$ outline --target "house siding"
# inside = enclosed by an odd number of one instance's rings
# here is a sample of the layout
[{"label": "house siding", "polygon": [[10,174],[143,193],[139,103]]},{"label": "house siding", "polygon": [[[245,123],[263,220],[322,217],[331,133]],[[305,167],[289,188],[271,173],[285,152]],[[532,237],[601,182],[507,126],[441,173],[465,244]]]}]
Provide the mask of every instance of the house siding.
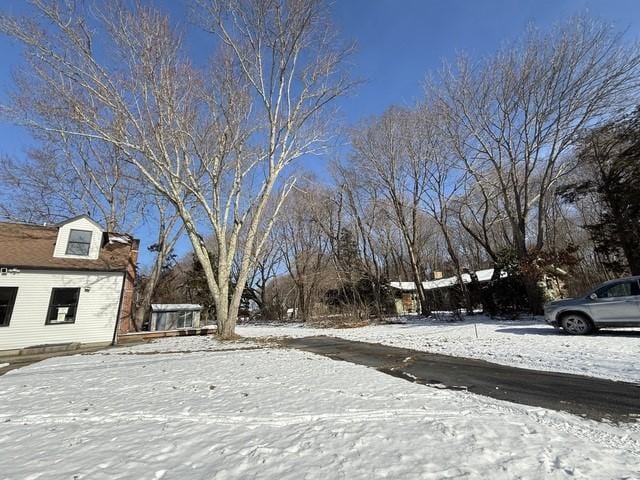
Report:
[{"label": "house siding", "polygon": [[[85,272],[38,270],[23,270],[18,273],[11,273],[0,275],[0,287],[19,287],[9,326],[0,328],[0,350],[18,349],[31,346],[74,342],[87,343],[111,343],[116,323],[124,272]],[[52,288],[80,288],[79,298],[75,321],[73,324],[45,324]]]}]

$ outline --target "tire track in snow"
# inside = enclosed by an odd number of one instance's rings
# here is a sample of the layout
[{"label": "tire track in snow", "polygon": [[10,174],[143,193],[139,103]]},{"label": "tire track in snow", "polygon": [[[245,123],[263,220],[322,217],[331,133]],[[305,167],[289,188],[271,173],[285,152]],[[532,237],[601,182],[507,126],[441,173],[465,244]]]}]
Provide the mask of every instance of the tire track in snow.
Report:
[{"label": "tire track in snow", "polygon": [[559,431],[612,448],[623,450],[633,455],[640,457],[640,423],[628,423],[624,425],[628,432],[624,434],[604,430],[610,425],[615,428],[615,423],[609,424],[586,419],[567,413],[558,413],[539,407],[520,407],[509,402],[486,401],[481,397],[465,392],[460,392],[460,395],[466,395],[473,401],[481,404],[482,408],[493,409],[497,414],[522,415],[539,425]]},{"label": "tire track in snow", "polygon": [[480,408],[446,411],[430,411],[426,408],[394,410],[364,410],[339,413],[307,414],[293,414],[286,412],[276,412],[269,416],[217,415],[187,413],[169,415],[138,412],[122,412],[103,415],[87,414],[40,414],[18,415],[0,414],[0,422],[6,425],[19,426],[70,424],[110,424],[138,422],[164,423],[189,423],[209,425],[240,426],[248,427],[259,426],[268,426],[280,428],[302,424],[327,421],[342,424],[382,421],[410,420],[434,422],[449,418],[471,418],[479,413],[499,416],[504,413],[521,415],[541,426],[566,433],[608,447],[626,451],[635,456],[640,457],[640,440],[631,437],[640,434],[640,428],[635,428],[625,435],[603,430],[603,425],[595,422],[592,426],[579,417],[575,417],[579,424],[570,418],[554,418],[544,409],[529,409],[513,407],[506,403],[502,404],[478,402]]},{"label": "tire track in snow", "polygon": [[459,417],[459,411],[444,412],[440,411],[431,413],[424,409],[407,409],[405,410],[368,410],[340,413],[308,414],[291,414],[287,412],[275,413],[270,416],[217,415],[199,414],[175,414],[167,415],[136,412],[127,412],[98,415],[81,413],[77,414],[40,414],[18,415],[0,414],[0,423],[4,422],[13,424],[38,425],[65,423],[112,423],[138,421],[157,422],[164,423],[172,421],[205,424],[240,425],[267,425],[282,427],[303,423],[319,421],[336,421],[342,423],[403,419],[407,418],[436,419]]}]

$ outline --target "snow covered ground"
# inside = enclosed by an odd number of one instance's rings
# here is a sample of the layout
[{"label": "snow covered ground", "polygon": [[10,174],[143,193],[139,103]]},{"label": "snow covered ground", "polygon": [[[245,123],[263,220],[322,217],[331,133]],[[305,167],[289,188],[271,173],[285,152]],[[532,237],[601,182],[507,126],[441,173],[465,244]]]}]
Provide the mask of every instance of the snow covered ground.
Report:
[{"label": "snow covered ground", "polygon": [[92,354],[58,357],[7,373],[0,381],[0,479],[265,479],[475,478],[482,479],[543,478],[640,478],[640,424],[610,425],[543,409],[511,404],[458,391],[441,390],[418,385],[363,367],[302,352],[243,342],[221,344],[203,336],[159,340],[151,344],[108,350]]},{"label": "snow covered ground", "polygon": [[481,316],[472,316],[461,322],[450,322],[414,317],[404,317],[405,324],[381,325],[350,329],[325,329],[307,328],[301,325],[281,326],[240,326],[237,330],[240,335],[249,337],[330,335],[347,339],[378,343],[436,353],[487,360],[491,362],[531,369],[572,373],[604,378],[640,383],[640,329],[626,329],[602,331],[595,335],[581,337],[564,335],[539,320],[497,321]]}]

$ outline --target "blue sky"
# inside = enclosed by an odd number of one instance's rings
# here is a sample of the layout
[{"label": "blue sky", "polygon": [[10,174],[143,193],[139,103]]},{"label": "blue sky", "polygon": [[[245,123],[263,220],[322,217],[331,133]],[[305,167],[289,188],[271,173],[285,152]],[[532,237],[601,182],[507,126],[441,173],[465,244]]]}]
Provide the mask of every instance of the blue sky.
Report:
[{"label": "blue sky", "polygon": [[[440,67],[443,60],[452,60],[458,52],[466,52],[475,58],[492,53],[504,42],[517,37],[529,23],[544,29],[575,14],[586,11],[627,31],[628,40],[638,40],[640,36],[640,0],[366,0],[336,0],[332,6],[334,21],[343,37],[357,41],[358,49],[352,60],[355,75],[367,81],[354,94],[341,100],[339,106],[345,121],[351,123],[380,113],[393,104],[407,105],[419,98],[426,73]],[[204,58],[207,48],[200,48],[208,40],[205,34],[188,25],[177,0],[148,0],[169,12],[183,23],[188,33],[186,40],[191,51]],[[14,44],[0,36],[0,102],[5,101],[7,89],[11,86],[11,71],[20,61],[19,52]],[[28,134],[0,119],[0,154],[20,156],[29,142]],[[1,4],[2,11],[23,11],[23,1],[8,0]],[[140,232],[144,251],[145,243],[144,232]]]},{"label": "blue sky", "polygon": [[427,72],[439,68],[444,59],[453,59],[460,52],[465,52],[476,58],[492,53],[504,42],[517,37],[530,23],[543,28],[585,11],[614,24],[621,29],[628,29],[629,39],[640,39],[640,0],[393,0],[339,0],[334,3],[335,20],[345,36],[354,38],[358,42],[359,50],[354,60],[358,73],[369,80],[354,97],[343,102],[346,115],[350,121],[381,112],[392,103],[409,104],[421,94],[421,85]]}]

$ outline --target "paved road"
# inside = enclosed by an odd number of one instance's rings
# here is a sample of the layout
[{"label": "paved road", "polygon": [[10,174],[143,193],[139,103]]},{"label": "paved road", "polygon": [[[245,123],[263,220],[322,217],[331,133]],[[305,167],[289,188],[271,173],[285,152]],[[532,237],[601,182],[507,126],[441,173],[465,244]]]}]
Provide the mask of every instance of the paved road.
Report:
[{"label": "paved road", "polygon": [[324,336],[316,336],[294,339],[288,339],[283,342],[290,347],[326,356],[330,358],[373,367],[382,372],[422,384],[462,390],[506,401],[564,411],[598,420],[607,419],[614,421],[630,421],[634,418],[640,418],[640,384],[613,381],[578,375],[522,369],[472,359],[435,354],[371,343],[359,342]]}]

